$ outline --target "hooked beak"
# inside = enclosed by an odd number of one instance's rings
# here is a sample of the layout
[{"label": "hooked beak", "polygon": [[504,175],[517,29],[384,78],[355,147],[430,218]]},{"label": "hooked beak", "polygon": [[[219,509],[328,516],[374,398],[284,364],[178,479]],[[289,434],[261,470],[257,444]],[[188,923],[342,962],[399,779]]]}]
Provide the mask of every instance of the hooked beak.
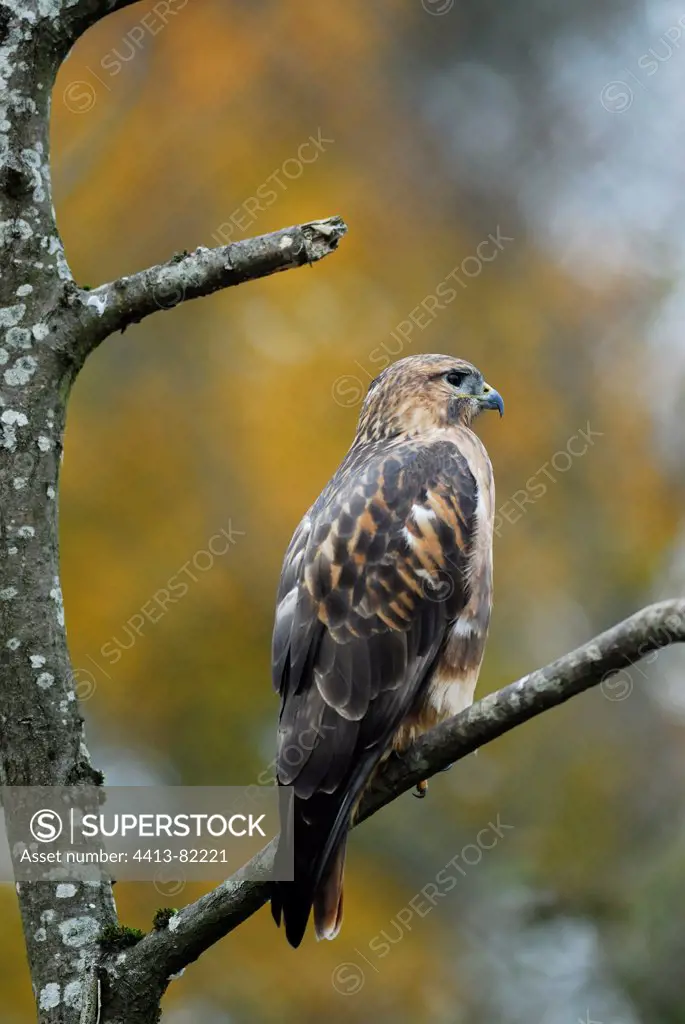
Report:
[{"label": "hooked beak", "polygon": [[479,397],[479,401],[482,409],[489,410],[498,409],[501,418],[504,412],[504,402],[499,392],[486,383],[484,383],[482,393]]}]

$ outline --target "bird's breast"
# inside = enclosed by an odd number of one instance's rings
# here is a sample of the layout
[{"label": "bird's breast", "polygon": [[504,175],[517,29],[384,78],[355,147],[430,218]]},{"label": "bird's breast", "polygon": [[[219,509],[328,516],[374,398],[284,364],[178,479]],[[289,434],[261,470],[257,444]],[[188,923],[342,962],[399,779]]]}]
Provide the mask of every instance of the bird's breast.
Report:
[{"label": "bird's breast", "polygon": [[481,441],[469,431],[460,430],[457,441],[476,480],[478,495],[471,549],[466,574],[469,585],[469,600],[447,633],[439,660],[424,691],[420,705],[405,720],[395,736],[392,747],[400,751],[413,743],[419,735],[443,721],[465,710],[473,701],[487,636],[492,602],[492,543],[494,508],[494,486],[491,465]]}]

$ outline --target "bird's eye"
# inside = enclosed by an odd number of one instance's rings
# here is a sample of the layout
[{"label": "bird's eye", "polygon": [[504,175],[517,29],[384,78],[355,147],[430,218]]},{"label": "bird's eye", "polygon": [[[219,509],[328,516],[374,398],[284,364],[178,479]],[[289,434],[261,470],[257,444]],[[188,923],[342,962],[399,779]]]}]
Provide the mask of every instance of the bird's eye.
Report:
[{"label": "bird's eye", "polygon": [[451,370],[445,376],[446,381],[451,385],[458,388],[461,387],[466,378],[469,376],[468,372]]}]

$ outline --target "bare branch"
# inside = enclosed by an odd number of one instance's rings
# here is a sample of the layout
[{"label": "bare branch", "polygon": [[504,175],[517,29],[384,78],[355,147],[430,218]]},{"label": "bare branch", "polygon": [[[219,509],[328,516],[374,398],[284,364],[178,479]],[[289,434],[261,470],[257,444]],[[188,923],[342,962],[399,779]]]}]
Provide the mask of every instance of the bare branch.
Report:
[{"label": "bare branch", "polygon": [[[471,708],[427,733],[403,756],[390,758],[363,802],[359,822],[422,781],[526,721],[613,677],[651,652],[674,643],[685,642],[685,599],[676,599],[649,606],[570,653],[475,703]],[[245,869],[175,915],[167,928],[151,932],[126,954],[125,974],[131,989],[149,992],[158,1000],[171,976],[196,959],[199,955],[257,911],[270,897],[269,877],[276,845],[272,842],[249,863],[249,874],[265,880],[245,881]]]},{"label": "bare branch", "polygon": [[177,255],[167,262],[88,291],[67,286],[68,315],[75,312],[78,320],[69,342],[80,361],[110,334],[161,310],[170,309],[188,300],[209,295],[217,291],[282,271],[315,263],[335,251],[348,228],[342,218],[336,216],[295,226],[212,249],[200,247],[193,252]]},{"label": "bare branch", "polygon": [[650,605],[599,635],[588,643],[494,693],[488,695],[457,716],[427,733],[404,755],[388,762],[361,806],[360,822],[403,793],[411,789],[423,778],[428,778],[519,725],[593,687],[605,683],[618,673],[630,668],[648,654],[671,644],[685,642],[685,599],[676,599]]},{"label": "bare branch", "polygon": [[[166,928],[152,930],[136,945],[122,954],[117,954],[112,970],[114,981],[102,1018],[102,1024],[125,1022],[129,1024],[150,1020],[150,1013],[157,1008],[170,979],[215,943],[258,911],[270,898],[270,882],[276,848],[275,839],[255,856],[246,867],[214,889],[183,909],[171,918]],[[107,973],[112,965],[104,961],[101,966]],[[244,879],[249,870],[250,880]]]}]

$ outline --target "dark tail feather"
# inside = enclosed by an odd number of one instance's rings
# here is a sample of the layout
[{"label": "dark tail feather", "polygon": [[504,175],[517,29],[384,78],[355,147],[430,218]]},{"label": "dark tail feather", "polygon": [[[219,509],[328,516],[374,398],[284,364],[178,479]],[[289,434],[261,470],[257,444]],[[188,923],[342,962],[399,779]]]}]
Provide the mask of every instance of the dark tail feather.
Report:
[{"label": "dark tail feather", "polygon": [[338,933],[342,919],[343,875],[347,834],[362,792],[378,762],[377,752],[373,749],[358,766],[344,793],[332,794],[321,792],[306,799],[294,797],[293,814],[282,818],[282,836],[292,833],[294,840],[294,881],[275,883],[271,902],[272,914],[277,925],[284,921],[287,940],[295,949],[301,944],[313,906],[317,938],[334,938]]},{"label": "dark tail feather", "polygon": [[[325,816],[317,817],[316,828],[298,814],[298,801],[295,802],[294,825],[295,842],[294,881],[275,883],[271,903],[272,916],[278,926],[283,919],[287,940],[296,949],[302,941],[313,907],[317,938],[334,938],[338,933],[342,918],[342,885],[346,843],[349,819],[338,821],[335,804],[332,808],[330,798],[327,794],[322,801],[328,804]],[[335,821],[335,835],[330,835]]]},{"label": "dark tail feather", "polygon": [[317,938],[334,938],[338,933],[342,920],[342,890],[346,840],[344,832],[340,842],[332,855],[320,881],[316,881],[317,858],[315,851],[311,859],[304,860],[296,853],[294,882],[275,882],[271,903],[272,916],[278,926],[283,919],[287,941],[294,949],[299,946],[304,936],[312,909],[314,909],[314,919]]},{"label": "dark tail feather", "polygon": [[286,938],[293,948],[298,948],[305,933],[312,904],[312,897],[310,892],[303,886],[295,882],[280,882],[274,884],[274,890],[271,901],[271,911],[276,924],[280,926],[282,918],[285,925]]},{"label": "dark tail feather", "polygon": [[313,903],[315,931],[318,939],[334,939],[338,934],[341,928],[343,912],[343,884],[346,844],[347,835],[344,835],[331,863],[330,869],[319,885],[315,893]]}]

